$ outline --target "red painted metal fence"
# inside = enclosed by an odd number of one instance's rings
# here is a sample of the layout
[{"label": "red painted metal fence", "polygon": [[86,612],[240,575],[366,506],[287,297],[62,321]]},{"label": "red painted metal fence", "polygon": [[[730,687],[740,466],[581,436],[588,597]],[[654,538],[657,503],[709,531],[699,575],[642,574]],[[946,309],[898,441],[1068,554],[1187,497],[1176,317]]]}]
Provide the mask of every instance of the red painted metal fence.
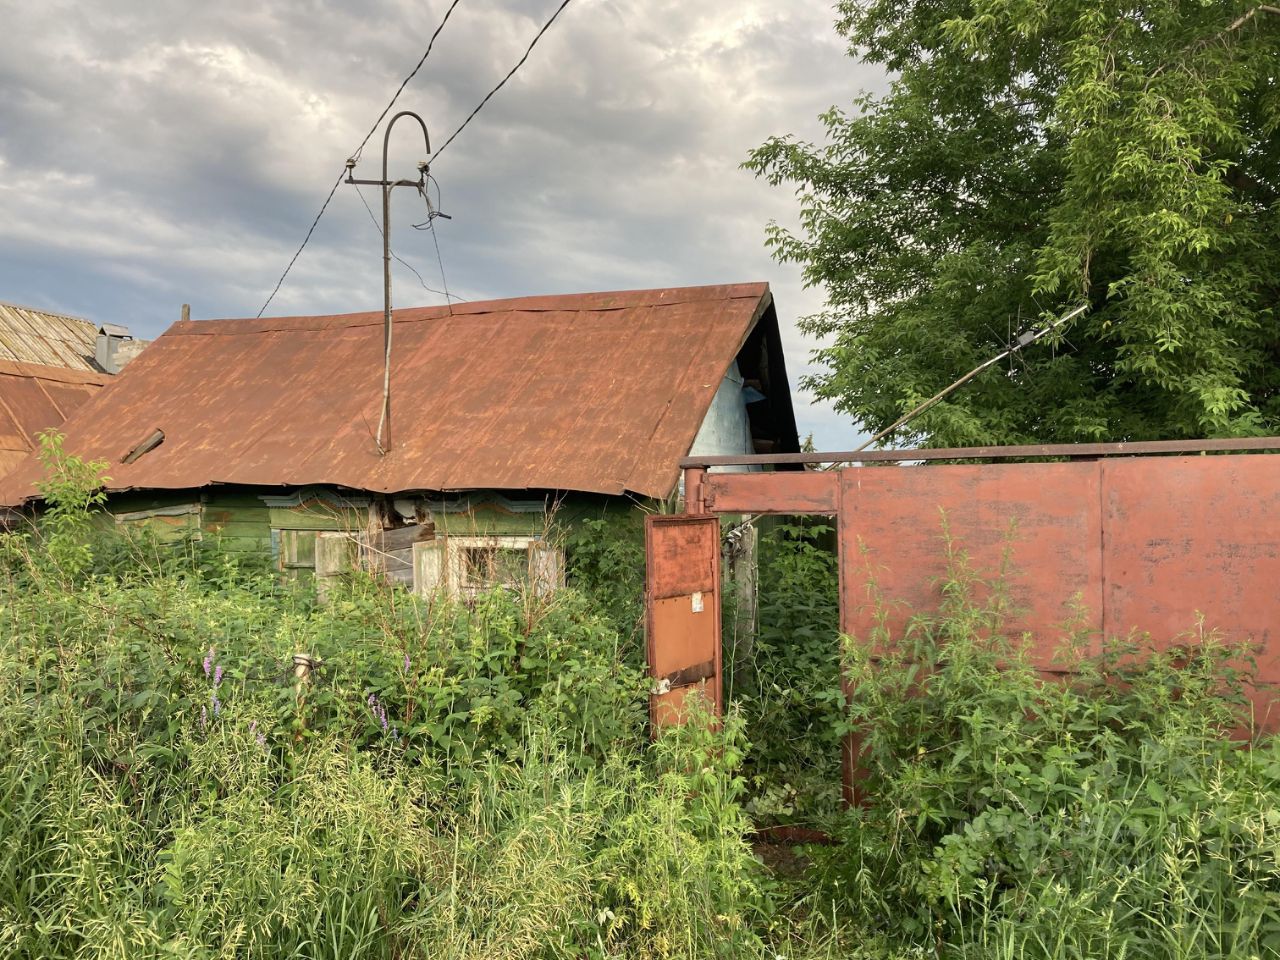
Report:
[{"label": "red painted metal fence", "polygon": [[[1257,644],[1259,681],[1280,685],[1280,459],[1257,455],[984,466],[958,465],[932,469],[842,470],[839,515],[843,631],[858,638],[870,635],[875,593],[901,603],[886,610],[891,630],[899,631],[911,610],[929,610],[938,604],[937,582],[946,572],[943,529],[980,575],[992,577],[1009,551],[1008,586],[1014,614],[1008,630],[1031,635],[1035,663],[1050,670],[1069,621],[1081,614],[1096,644],[1104,637],[1147,631],[1156,645],[1184,642],[1200,618],[1227,642]],[[1259,709],[1266,710],[1272,697],[1262,696]]]},{"label": "red painted metal fence", "polygon": [[[1130,456],[1201,449],[1280,449],[1280,439],[1250,441],[1036,448],[738,458],[734,462],[767,463],[975,457],[1060,456],[1079,451],[1094,459],[1058,462],[849,467],[839,470],[708,475],[704,468],[729,458],[685,461],[688,517],[662,519],[672,530],[726,513],[818,513],[838,516],[842,629],[854,637],[869,637],[879,598],[887,600],[888,627],[896,632],[911,614],[938,608],[940,578],[946,574],[946,540],[965,553],[975,574],[990,578],[1008,553],[1007,587],[1014,612],[1008,629],[1031,636],[1033,659],[1046,672],[1057,669],[1055,656],[1070,622],[1086,628],[1094,640],[1146,631],[1154,645],[1185,644],[1199,621],[1229,643],[1252,643],[1257,655],[1256,721],[1270,729],[1280,728],[1280,457],[1249,455],[1191,456]],[[687,618],[668,621],[660,611],[671,596],[654,585],[684,582],[717,561],[719,540],[704,526],[696,539],[656,538],[650,525],[649,651],[655,677],[671,676],[670,650],[689,647]],[[679,719],[657,696],[653,713],[656,725]],[[718,642],[714,678],[699,678],[719,690]],[[699,633],[697,655],[705,663],[705,633]]]}]

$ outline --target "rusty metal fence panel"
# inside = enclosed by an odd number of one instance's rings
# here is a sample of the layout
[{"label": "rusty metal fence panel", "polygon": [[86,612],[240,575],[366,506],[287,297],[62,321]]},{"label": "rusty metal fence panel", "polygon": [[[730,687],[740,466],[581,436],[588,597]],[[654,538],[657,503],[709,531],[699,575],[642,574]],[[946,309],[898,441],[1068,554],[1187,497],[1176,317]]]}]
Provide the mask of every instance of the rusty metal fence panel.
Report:
[{"label": "rusty metal fence panel", "polygon": [[878,606],[885,609],[889,632],[898,636],[913,613],[937,610],[940,581],[948,574],[948,551],[967,555],[967,563],[977,575],[989,578],[1007,561],[1011,568],[1007,584],[1013,615],[1008,625],[1011,632],[1054,630],[1069,619],[1073,597],[1095,611],[1101,602],[1100,499],[1097,463],[1057,463],[1051,464],[968,465],[919,468],[848,469],[841,471],[841,498],[839,514],[842,630],[854,637],[868,637]]},{"label": "rusty metal fence panel", "polygon": [[[936,612],[949,565],[961,554],[972,573],[989,581],[1002,571],[1011,612],[1004,629],[1030,639],[1032,661],[1047,674],[1063,670],[1057,654],[1069,632],[1096,652],[1104,639],[1143,630],[1157,649],[1195,644],[1201,626],[1227,644],[1252,646],[1257,665],[1253,721],[1266,730],[1280,730],[1280,456],[1233,455],[1229,451],[1280,451],[1280,437],[1224,440],[687,458],[684,462],[687,516],[650,518],[646,528],[649,565],[646,600],[649,662],[657,690],[650,703],[654,727],[682,721],[686,691],[701,686],[720,706],[719,513],[837,515],[842,631],[868,641],[877,625],[899,636],[912,614]],[[1070,457],[1071,461],[935,465],[785,471],[827,463],[1037,458]],[[850,736],[844,748],[846,798],[855,800],[858,742]],[[709,474],[708,467],[742,464],[778,468],[778,472]]]},{"label": "rusty metal fence panel", "polygon": [[948,543],[981,579],[992,580],[1007,561],[1005,582],[1014,613],[1007,626],[1012,635],[1029,634],[1035,665],[1051,673],[1061,666],[1056,656],[1070,626],[1089,632],[1095,650],[1103,637],[1145,630],[1156,648],[1189,642],[1199,622],[1230,644],[1250,643],[1257,651],[1259,689],[1255,693],[1256,720],[1273,729],[1280,724],[1280,708],[1272,707],[1280,666],[1280,459],[1263,456],[1214,456],[1081,462],[842,470],[840,512],[842,629],[853,637],[870,637],[879,607],[891,632],[899,634],[912,613],[936,611],[941,598],[939,584],[948,574]]}]

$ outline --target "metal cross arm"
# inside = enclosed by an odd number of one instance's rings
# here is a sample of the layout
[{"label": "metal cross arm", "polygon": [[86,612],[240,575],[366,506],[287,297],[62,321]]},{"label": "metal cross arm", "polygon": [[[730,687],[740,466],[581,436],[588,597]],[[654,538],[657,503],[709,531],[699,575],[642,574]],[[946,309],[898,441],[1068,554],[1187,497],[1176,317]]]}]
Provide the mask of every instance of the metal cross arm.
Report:
[{"label": "metal cross arm", "polygon": [[425,175],[430,167],[425,161],[420,163],[419,167],[423,174],[418,180],[399,180],[391,181],[385,180],[355,179],[350,173],[354,168],[356,160],[348,159],[348,175],[344,182],[348,184],[377,186],[385,188],[392,188],[402,186],[411,186],[420,190],[425,189]]}]

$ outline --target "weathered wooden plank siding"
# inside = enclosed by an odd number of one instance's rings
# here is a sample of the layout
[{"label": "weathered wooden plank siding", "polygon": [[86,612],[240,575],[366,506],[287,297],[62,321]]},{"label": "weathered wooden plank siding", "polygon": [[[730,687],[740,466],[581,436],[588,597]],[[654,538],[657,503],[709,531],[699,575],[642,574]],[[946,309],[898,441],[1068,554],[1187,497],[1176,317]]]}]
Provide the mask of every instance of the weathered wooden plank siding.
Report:
[{"label": "weathered wooden plank siding", "polygon": [[216,539],[220,546],[230,553],[269,556],[271,551],[270,513],[260,497],[252,494],[233,491],[214,491],[206,494],[203,516],[203,528],[207,539]]}]

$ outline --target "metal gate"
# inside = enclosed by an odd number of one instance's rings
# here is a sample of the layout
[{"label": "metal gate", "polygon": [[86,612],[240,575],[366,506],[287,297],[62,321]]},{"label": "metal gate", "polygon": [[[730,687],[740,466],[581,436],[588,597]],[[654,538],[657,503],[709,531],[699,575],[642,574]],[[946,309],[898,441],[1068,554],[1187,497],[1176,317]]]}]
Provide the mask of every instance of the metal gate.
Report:
[{"label": "metal gate", "polygon": [[721,672],[720,530],[718,517],[652,516],[646,517],[646,627],[648,660],[654,685],[650,699],[650,718],[654,729],[684,720],[686,699],[692,691],[701,691],[714,715],[720,716],[722,691]]},{"label": "metal gate", "polygon": [[[681,690],[696,682],[705,686],[720,705],[719,608],[693,613],[694,597],[718,590],[719,514],[824,514],[838,517],[842,632],[866,638],[875,612],[872,593],[901,603],[890,610],[889,629],[900,628],[911,611],[929,612],[938,602],[937,578],[945,571],[944,534],[965,551],[980,573],[990,574],[1006,550],[1013,556],[1008,586],[1018,612],[1007,630],[1033,638],[1032,657],[1041,670],[1053,673],[1056,641],[1071,618],[1098,638],[1145,629],[1156,646],[1188,642],[1199,618],[1229,643],[1251,643],[1256,651],[1255,719],[1263,728],[1280,728],[1280,456],[1185,456],[1213,452],[1280,450],[1280,437],[1264,439],[699,458],[684,461],[687,516],[652,518],[648,530],[648,648],[656,689],[653,705],[654,725],[680,721]],[[1039,462],[803,470],[820,463],[959,460],[1035,460]],[[707,473],[721,463],[773,466],[775,472]],[[856,742],[850,739],[845,751],[846,796],[855,780]]]}]

